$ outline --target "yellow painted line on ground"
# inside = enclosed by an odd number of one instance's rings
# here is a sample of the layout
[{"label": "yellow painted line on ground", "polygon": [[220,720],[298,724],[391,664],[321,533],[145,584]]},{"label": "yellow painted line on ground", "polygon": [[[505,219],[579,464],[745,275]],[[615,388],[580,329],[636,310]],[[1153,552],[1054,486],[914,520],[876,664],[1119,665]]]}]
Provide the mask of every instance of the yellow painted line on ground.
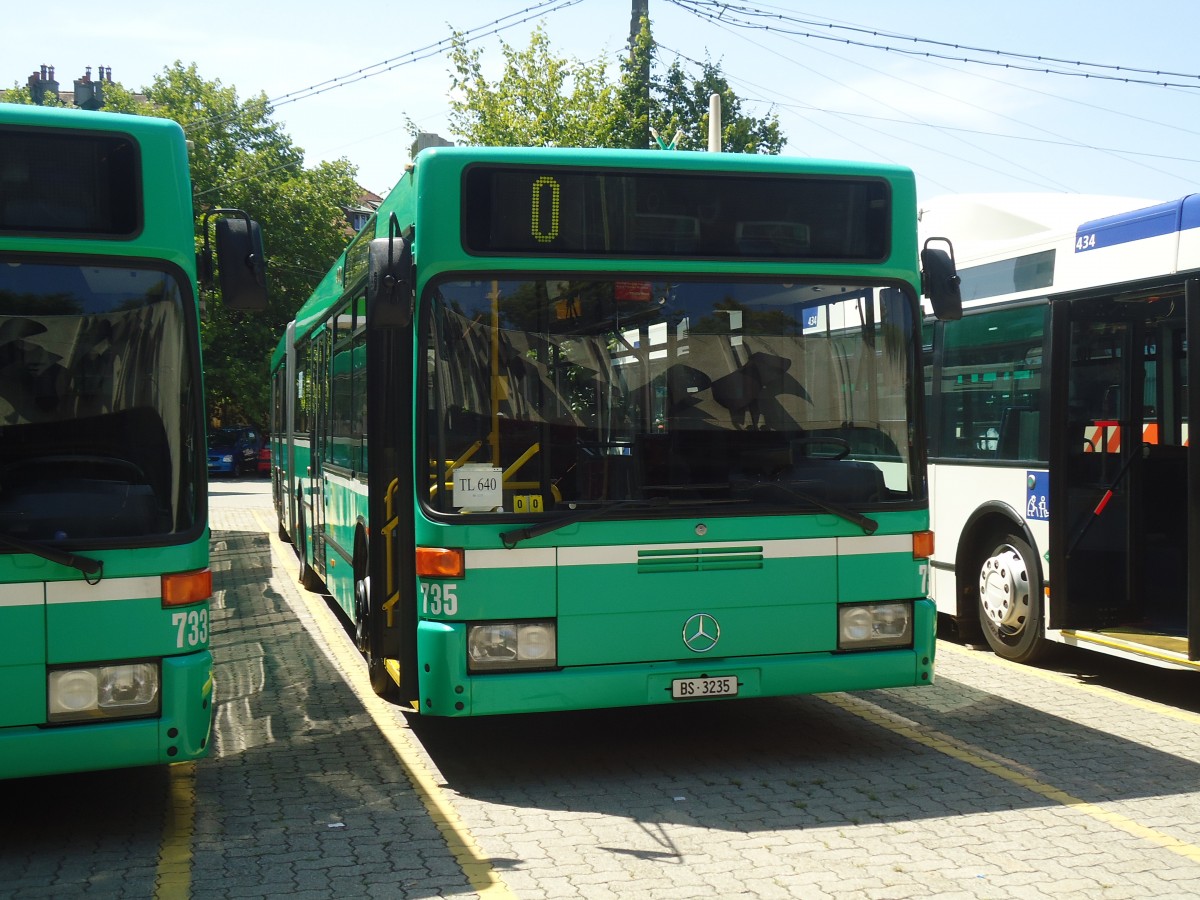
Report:
[{"label": "yellow painted line on ground", "polygon": [[[325,643],[381,733],[391,746],[421,802],[473,889],[488,900],[504,900],[517,897],[500,877],[455,810],[445,797],[438,781],[418,753],[408,730],[396,722],[396,707],[376,695],[370,684],[365,664],[321,596],[305,590],[297,584],[297,590],[312,620],[320,631]],[[272,549],[289,562],[294,561],[294,555],[278,537],[276,525],[268,522],[260,510],[254,510],[253,514],[261,529],[269,535]]]},{"label": "yellow painted line on ground", "polygon": [[[1178,709],[1165,704],[1128,695],[1114,689],[1088,683],[1072,676],[1006,660],[989,652],[989,662],[1000,665],[1044,681],[1085,691],[1128,706],[1168,717],[1194,725],[1200,726],[1200,714]],[[950,653],[958,655],[979,657],[982,651],[974,650],[939,639],[936,653]],[[1151,667],[1150,672],[1156,671]]]},{"label": "yellow painted line on ground", "polygon": [[189,762],[169,766],[167,770],[169,782],[168,805],[156,871],[156,884],[154,896],[159,900],[173,900],[190,897],[191,889],[192,847],[195,813],[195,763]]},{"label": "yellow painted line on ground", "polygon": [[1018,770],[1016,764],[996,758],[992,758],[962,742],[923,726],[859,697],[846,694],[819,695],[825,702],[912,741],[1022,787],[1046,799],[1064,806],[1140,839],[1145,840],[1200,864],[1200,846],[1185,842],[1093,803],[1083,800]]}]

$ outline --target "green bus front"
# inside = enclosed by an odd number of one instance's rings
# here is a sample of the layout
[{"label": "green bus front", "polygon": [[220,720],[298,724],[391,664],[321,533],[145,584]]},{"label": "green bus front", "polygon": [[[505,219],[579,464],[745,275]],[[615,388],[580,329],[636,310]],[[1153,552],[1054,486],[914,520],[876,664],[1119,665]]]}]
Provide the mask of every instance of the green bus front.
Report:
[{"label": "green bus front", "polygon": [[183,133],[175,123],[148,118],[2,105],[0,117],[0,778],[183,761],[205,754],[211,732],[213,684],[209,639],[211,579],[208,563],[205,450],[190,182]]},{"label": "green bus front", "polygon": [[[456,149],[423,153],[339,266],[297,318],[309,337],[296,340],[309,439],[297,441],[311,477],[296,495],[306,511],[297,546],[353,620],[375,672],[389,672],[403,699],[424,714],[456,716],[638,705],[929,684],[933,675],[935,612],[926,596],[927,510],[920,408],[915,191],[911,174],[898,168],[708,154]],[[363,247],[370,238],[409,243],[416,278],[411,326],[361,277]]]}]

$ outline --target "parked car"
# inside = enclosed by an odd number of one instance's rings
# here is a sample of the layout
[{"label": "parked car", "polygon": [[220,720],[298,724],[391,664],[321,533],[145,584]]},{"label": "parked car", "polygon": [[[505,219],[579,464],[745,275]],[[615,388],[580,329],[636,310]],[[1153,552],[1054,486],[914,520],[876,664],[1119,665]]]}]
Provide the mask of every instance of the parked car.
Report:
[{"label": "parked car", "polygon": [[255,471],[261,442],[259,432],[251,426],[232,426],[211,429],[208,439],[208,475],[226,475],[239,476],[244,472]]},{"label": "parked car", "polygon": [[271,470],[271,452],[269,444],[264,440],[263,444],[258,452],[257,461],[257,474],[270,476]]}]

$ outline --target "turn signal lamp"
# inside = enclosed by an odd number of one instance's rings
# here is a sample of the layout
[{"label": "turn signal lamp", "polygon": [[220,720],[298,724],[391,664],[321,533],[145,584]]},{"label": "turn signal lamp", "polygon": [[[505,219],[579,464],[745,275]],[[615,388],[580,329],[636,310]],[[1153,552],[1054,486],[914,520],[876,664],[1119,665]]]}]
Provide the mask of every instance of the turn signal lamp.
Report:
[{"label": "turn signal lamp", "polygon": [[182,573],[166,574],[161,577],[161,594],[163,607],[169,607],[187,605],[207,600],[212,594],[212,571],[206,568],[198,571]]},{"label": "turn signal lamp", "polygon": [[448,578],[460,578],[465,576],[465,554],[462,548],[445,548],[417,547],[416,552],[416,572],[419,577]]},{"label": "turn signal lamp", "polygon": [[932,557],[934,550],[934,533],[931,531],[921,531],[913,533],[913,555],[914,559],[927,559]]}]

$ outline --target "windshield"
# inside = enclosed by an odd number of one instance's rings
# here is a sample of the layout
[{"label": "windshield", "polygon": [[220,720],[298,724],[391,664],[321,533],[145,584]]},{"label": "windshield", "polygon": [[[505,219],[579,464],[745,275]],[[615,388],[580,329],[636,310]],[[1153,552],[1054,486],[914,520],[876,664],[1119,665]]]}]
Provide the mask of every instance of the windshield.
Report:
[{"label": "windshield", "polygon": [[5,259],[0,264],[0,535],[20,540],[96,544],[111,540],[169,535],[199,526],[202,513],[202,448],[195,440],[201,426],[197,355],[185,300],[193,300],[170,272],[128,266],[51,264]]},{"label": "windshield", "polygon": [[912,405],[915,339],[912,298],[899,289],[860,284],[617,280],[441,281],[430,288],[425,334],[427,416],[422,457],[430,461],[429,506],[438,513],[550,514],[617,504],[662,510],[677,502],[718,506],[729,514],[814,511],[830,504],[874,510],[914,500]]}]

